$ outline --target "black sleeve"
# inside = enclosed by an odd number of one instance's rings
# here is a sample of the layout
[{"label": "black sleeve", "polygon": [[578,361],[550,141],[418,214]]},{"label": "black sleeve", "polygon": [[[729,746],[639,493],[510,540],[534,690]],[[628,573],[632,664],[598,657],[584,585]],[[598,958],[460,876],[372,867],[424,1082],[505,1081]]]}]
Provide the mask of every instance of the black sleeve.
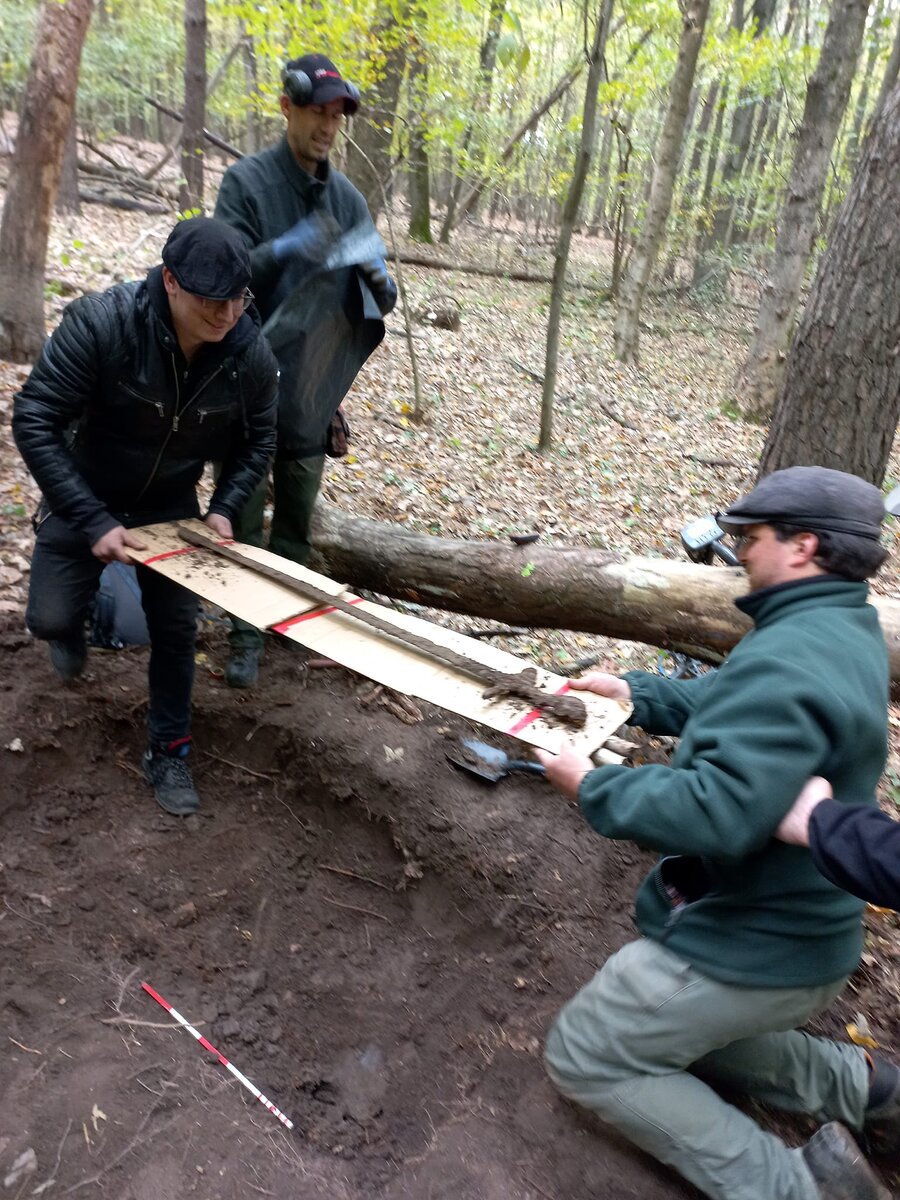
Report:
[{"label": "black sleeve", "polygon": [[92,544],[119,523],[94,494],[81,474],[69,449],[67,431],[81,416],[97,388],[101,353],[97,332],[97,322],[103,320],[101,298],[85,297],[67,306],[59,326],[46,343],[30,376],[14,401],[12,427],[17,447],[52,511],[86,534]]},{"label": "black sleeve", "polygon": [[850,893],[879,906],[900,910],[900,823],[872,805],[846,805],[834,800],[824,800],[814,809],[810,821],[810,850],[817,869],[835,885]]},{"label": "black sleeve", "polygon": [[251,267],[251,289],[261,293],[273,287],[277,281],[280,270],[273,253],[271,241],[263,240],[256,203],[235,171],[229,169],[222,178],[215,205],[214,216],[235,228],[243,237],[250,255]]},{"label": "black sleeve", "polygon": [[265,339],[260,334],[249,353],[244,400],[244,436],[235,446],[223,464],[208,511],[234,519],[244,506],[267,469],[276,449],[276,421],[279,372],[276,361]]}]

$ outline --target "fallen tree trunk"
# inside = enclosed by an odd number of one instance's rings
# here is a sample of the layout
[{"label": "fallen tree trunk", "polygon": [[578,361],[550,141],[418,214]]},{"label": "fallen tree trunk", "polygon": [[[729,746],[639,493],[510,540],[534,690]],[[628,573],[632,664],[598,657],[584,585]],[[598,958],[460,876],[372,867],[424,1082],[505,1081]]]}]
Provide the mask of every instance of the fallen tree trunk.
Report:
[{"label": "fallen tree trunk", "polygon": [[[586,548],[543,548],[536,544],[520,547],[491,542],[445,539],[407,531],[397,524],[350,517],[321,502],[317,505],[313,528],[315,567],[350,585],[419,604],[520,626],[578,630],[679,650],[716,662],[750,629],[750,622],[734,607],[733,600],[748,589],[741,570],[654,558],[630,558]],[[874,597],[889,650],[892,682],[900,685],[900,602]]]}]

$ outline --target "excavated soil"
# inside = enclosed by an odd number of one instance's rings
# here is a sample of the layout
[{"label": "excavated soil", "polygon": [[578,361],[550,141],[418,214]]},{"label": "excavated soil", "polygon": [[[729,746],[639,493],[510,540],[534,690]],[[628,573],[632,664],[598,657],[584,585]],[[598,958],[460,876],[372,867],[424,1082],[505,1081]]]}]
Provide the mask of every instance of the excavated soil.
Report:
[{"label": "excavated soil", "polygon": [[[486,786],[454,770],[443,755],[465,725],[435,709],[411,725],[367,696],[368,685],[341,669],[310,669],[303,654],[286,645],[271,646],[257,691],[231,692],[216,675],[224,653],[222,628],[211,624],[204,635],[195,698],[195,775],[203,801],[201,815],[178,821],[159,810],[139,773],[145,703],[145,651],[92,652],[86,677],[66,689],[56,682],[42,648],[12,626],[0,635],[0,895],[0,1173],[11,1197],[80,1195],[121,1200],[245,1200],[256,1195],[288,1200],[577,1200],[692,1197],[697,1193],[562,1101],[543,1075],[540,1046],[551,1016],[613,950],[632,936],[631,898],[650,857],[633,845],[604,842],[541,780],[517,778]],[[148,981],[295,1122],[289,1132],[140,988]],[[14,1163],[31,1150],[34,1170],[15,1174]],[[787,1132],[798,1143],[809,1130],[799,1124]]]}]

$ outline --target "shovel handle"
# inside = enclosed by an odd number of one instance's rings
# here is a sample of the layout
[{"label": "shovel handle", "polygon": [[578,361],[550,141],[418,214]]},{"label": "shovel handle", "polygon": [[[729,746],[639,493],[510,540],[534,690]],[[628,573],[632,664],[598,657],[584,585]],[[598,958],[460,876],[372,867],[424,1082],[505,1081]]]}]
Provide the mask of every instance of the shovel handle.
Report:
[{"label": "shovel handle", "polygon": [[513,760],[506,763],[506,771],[516,771],[536,775],[543,775],[546,773],[545,768],[542,764],[528,760]]}]

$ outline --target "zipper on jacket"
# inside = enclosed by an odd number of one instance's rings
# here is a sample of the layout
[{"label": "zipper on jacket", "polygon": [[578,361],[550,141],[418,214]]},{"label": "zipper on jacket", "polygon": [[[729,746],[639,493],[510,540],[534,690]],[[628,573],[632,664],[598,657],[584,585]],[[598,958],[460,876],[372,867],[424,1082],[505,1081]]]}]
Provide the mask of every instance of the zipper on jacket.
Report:
[{"label": "zipper on jacket", "polygon": [[156,408],[158,413],[161,418],[165,418],[165,411],[163,403],[158,400],[154,400],[142,395],[128,385],[123,383],[121,386],[122,390],[126,392],[143,403],[151,405]]},{"label": "zipper on jacket", "polygon": [[180,418],[205,388],[223,369],[222,364],[204,380],[193,396],[185,402],[184,406],[180,408],[180,385],[178,369],[173,351],[171,357],[175,382],[175,409],[171,426],[163,442],[151,471],[142,489],[133,503],[136,506],[146,493],[154,479],[171,436],[179,430]]}]

